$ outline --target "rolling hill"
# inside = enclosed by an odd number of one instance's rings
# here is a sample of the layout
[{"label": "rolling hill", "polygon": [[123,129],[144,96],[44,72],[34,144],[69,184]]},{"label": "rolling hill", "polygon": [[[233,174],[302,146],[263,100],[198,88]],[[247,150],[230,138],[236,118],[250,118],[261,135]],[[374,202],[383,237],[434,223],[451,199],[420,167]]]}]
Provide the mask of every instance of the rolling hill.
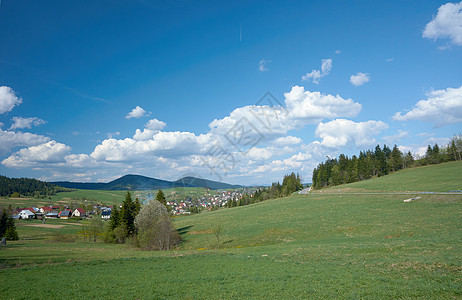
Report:
[{"label": "rolling hill", "polygon": [[[185,295],[193,299],[363,299],[457,299],[462,295],[460,244],[462,240],[462,195],[423,194],[419,200],[406,203],[402,201],[413,196],[398,194],[403,191],[446,191],[460,189],[462,161],[410,169],[382,177],[340,187],[344,193],[336,195],[329,189],[260,202],[250,205],[174,218],[174,224],[184,241],[173,251],[165,252],[133,251],[133,246],[86,242],[79,240],[72,243],[58,243],[44,239],[34,239],[33,233],[45,230],[38,227],[26,226],[28,221],[17,227],[20,234],[29,238],[12,243],[0,251],[0,262],[7,266],[0,277],[0,295],[14,295],[19,298],[34,298],[37,289],[45,286],[47,294],[56,294],[65,289],[69,298],[77,298],[83,294],[93,298],[109,298],[108,290],[122,298],[167,298],[184,299]],[[49,228],[47,234],[78,232],[81,228],[70,223],[59,223],[68,226],[63,229]],[[399,192],[395,194],[381,194],[380,191]],[[371,194],[356,194],[360,189]],[[14,288],[28,285],[28,289]]]},{"label": "rolling hill", "polygon": [[69,188],[78,189],[101,190],[142,190],[165,189],[179,187],[203,187],[213,189],[224,189],[239,188],[244,186],[238,185],[234,185],[193,177],[185,177],[175,181],[168,181],[144,176],[129,174],[107,183],[93,183],[71,182],[67,181],[51,182],[49,183],[59,186]]}]

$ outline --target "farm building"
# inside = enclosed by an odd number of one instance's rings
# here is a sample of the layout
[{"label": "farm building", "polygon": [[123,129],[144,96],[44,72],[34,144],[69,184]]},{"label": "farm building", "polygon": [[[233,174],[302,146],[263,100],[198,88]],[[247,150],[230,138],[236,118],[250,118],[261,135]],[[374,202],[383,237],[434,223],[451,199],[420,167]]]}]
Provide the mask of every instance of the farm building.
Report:
[{"label": "farm building", "polygon": [[19,218],[22,219],[33,219],[35,216],[34,212],[33,214],[29,209],[23,209],[25,210],[21,210],[19,214]]},{"label": "farm building", "polygon": [[68,210],[63,210],[65,211],[61,211],[59,214],[59,217],[62,219],[69,219],[72,215],[72,211]]},{"label": "farm building", "polygon": [[50,219],[57,219],[59,216],[59,214],[55,212],[51,212],[47,214],[46,213],[45,218]]}]

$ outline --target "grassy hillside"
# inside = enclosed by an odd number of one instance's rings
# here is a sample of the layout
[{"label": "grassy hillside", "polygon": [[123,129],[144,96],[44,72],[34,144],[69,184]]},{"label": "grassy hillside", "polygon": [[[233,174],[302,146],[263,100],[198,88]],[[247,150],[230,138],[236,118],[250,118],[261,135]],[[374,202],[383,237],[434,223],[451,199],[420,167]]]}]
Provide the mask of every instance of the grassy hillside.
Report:
[{"label": "grassy hillside", "polygon": [[393,191],[402,192],[409,191],[445,192],[453,190],[462,190],[462,160],[455,162],[451,162],[408,169],[403,170],[390,175],[344,185],[333,187],[325,190],[335,190],[344,188],[359,189],[373,191]]},{"label": "grassy hillside", "polygon": [[[401,201],[411,196],[393,195],[326,195],[315,193],[262,202],[257,204],[184,217],[175,218],[175,224],[185,240],[175,251],[161,253],[132,250],[129,245],[109,245],[101,243],[57,243],[41,238],[34,241],[33,229],[25,225],[17,226],[20,236],[28,230],[28,239],[15,242],[0,250],[0,262],[9,267],[0,271],[0,295],[13,295],[5,298],[35,298],[57,295],[64,289],[69,297],[111,298],[240,299],[370,298],[457,298],[462,296],[462,255],[459,248],[462,243],[462,195],[423,195],[422,199],[408,203]],[[459,169],[448,164],[410,170],[379,179],[399,183],[397,189],[414,184],[415,176],[421,176],[423,181],[438,174],[447,178],[447,182],[460,175]],[[430,181],[425,185],[430,191],[455,189],[438,181]],[[390,190],[370,180],[368,190]],[[221,226],[220,249],[213,231]],[[79,230],[77,225],[68,224],[63,230],[70,232]],[[28,289],[17,289],[16,286],[28,286]],[[393,178],[401,175],[400,181]]]}]

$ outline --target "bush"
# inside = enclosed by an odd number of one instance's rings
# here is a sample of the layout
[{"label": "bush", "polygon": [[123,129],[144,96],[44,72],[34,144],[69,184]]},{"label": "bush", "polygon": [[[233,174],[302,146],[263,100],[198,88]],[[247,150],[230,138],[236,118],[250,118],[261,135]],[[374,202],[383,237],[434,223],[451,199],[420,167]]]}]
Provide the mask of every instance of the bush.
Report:
[{"label": "bush", "polygon": [[138,241],[141,248],[145,250],[168,250],[173,246],[179,243],[180,239],[178,234],[171,223],[166,207],[157,200],[150,200],[140,211],[135,220],[135,225],[138,231]]}]

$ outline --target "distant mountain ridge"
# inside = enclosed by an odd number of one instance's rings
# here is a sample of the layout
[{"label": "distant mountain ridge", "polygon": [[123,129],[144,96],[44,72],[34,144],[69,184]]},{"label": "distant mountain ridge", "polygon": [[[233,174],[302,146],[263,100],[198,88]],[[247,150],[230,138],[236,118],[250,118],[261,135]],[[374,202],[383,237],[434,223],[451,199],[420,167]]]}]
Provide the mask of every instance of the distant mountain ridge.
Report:
[{"label": "distant mountain ridge", "polygon": [[245,186],[239,185],[235,185],[188,176],[175,181],[169,181],[138,175],[129,174],[107,183],[94,183],[72,182],[67,181],[49,182],[52,184],[63,187],[77,189],[106,190],[141,190],[164,189],[179,187],[205,187],[213,190],[220,189],[240,188]]}]

